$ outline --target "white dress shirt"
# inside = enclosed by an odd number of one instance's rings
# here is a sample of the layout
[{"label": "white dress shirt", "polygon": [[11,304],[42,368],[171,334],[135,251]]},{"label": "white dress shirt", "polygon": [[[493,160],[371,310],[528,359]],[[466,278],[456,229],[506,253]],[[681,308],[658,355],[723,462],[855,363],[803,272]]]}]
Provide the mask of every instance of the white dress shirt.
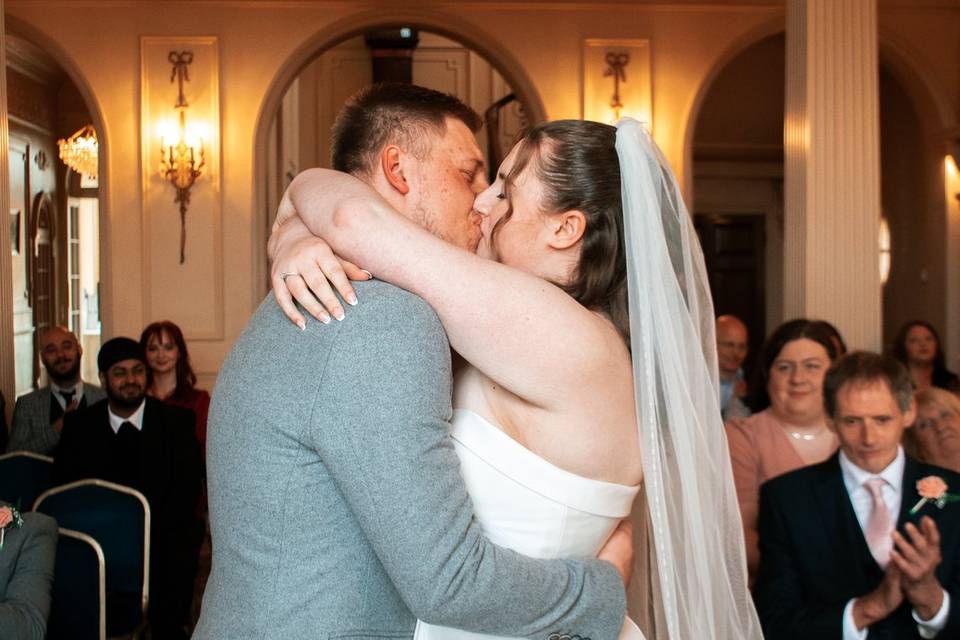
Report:
[{"label": "white dress shirt", "polygon": [[[861,529],[865,533],[873,505],[873,499],[870,492],[864,485],[870,478],[879,477],[885,481],[882,491],[883,499],[895,525],[900,512],[903,493],[902,483],[905,464],[905,455],[900,447],[896,457],[880,474],[873,474],[856,466],[841,450],[839,460],[844,483]],[[916,611],[911,612],[916,622],[921,638],[933,638],[945,627],[949,613],[950,599],[949,594],[945,589],[941,607],[934,617],[927,621],[921,620]],[[843,616],[843,640],[866,640],[869,630],[869,626],[858,630],[854,622],[853,613],[854,598],[847,603]]]},{"label": "white dress shirt", "polygon": [[124,422],[130,422],[138,431],[142,431],[142,425],[145,402],[145,398],[134,413],[126,418],[116,415],[108,405],[108,413],[110,424],[115,434],[119,432],[119,430]]}]

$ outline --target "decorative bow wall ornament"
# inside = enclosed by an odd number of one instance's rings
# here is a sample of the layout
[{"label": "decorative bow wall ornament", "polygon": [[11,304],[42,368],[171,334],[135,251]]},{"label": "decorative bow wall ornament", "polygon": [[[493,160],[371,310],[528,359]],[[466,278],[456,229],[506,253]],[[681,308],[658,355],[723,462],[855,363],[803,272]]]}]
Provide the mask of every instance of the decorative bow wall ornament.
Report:
[{"label": "decorative bow wall ornament", "polygon": [[622,52],[618,53],[614,52],[606,53],[605,61],[608,67],[603,72],[604,77],[613,77],[614,88],[610,103],[610,107],[614,110],[615,120],[619,119],[624,106],[620,98],[620,82],[626,83],[625,67],[629,64],[630,58],[629,54]]},{"label": "decorative bow wall ornament", "polygon": [[178,97],[174,107],[179,113],[179,133],[177,141],[173,144],[166,145],[163,137],[161,137],[161,158],[160,173],[163,178],[171,183],[176,190],[175,203],[179,204],[181,226],[180,243],[180,265],[185,262],[185,218],[190,199],[190,191],[196,180],[201,177],[205,164],[203,140],[199,139],[198,144],[191,144],[187,139],[186,112],[189,106],[184,93],[184,83],[189,81],[189,66],[193,61],[193,53],[189,51],[171,51],[168,56],[168,61],[172,64],[171,83],[178,82]]}]

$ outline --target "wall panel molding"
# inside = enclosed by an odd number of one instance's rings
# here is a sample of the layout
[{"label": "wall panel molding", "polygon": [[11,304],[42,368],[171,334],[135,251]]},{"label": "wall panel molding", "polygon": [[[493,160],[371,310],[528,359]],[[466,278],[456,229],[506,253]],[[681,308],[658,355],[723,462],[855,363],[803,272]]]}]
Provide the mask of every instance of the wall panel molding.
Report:
[{"label": "wall panel molding", "polygon": [[[141,40],[141,113],[140,140],[142,183],[143,318],[145,322],[166,319],[176,322],[190,341],[222,341],[224,337],[224,274],[220,156],[219,44],[216,37],[143,36]],[[168,59],[170,51],[193,51],[193,61],[189,68],[189,82],[184,82],[184,93],[189,106],[186,112],[187,128],[196,125],[203,139],[205,162],[202,176],[192,188],[185,222],[186,232],[185,263],[179,264],[180,218],[174,187],[160,176],[160,130],[162,121],[176,131],[177,112],[174,108],[178,93],[177,82],[171,82],[172,65]]]}]

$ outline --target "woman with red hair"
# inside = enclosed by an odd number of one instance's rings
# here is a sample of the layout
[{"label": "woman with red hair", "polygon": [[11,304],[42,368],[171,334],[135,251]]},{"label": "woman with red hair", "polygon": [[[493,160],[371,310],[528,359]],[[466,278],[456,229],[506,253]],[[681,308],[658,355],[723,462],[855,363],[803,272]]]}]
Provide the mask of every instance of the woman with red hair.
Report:
[{"label": "woman with red hair", "polygon": [[196,416],[195,433],[202,452],[205,457],[206,430],[210,399],[208,391],[196,388],[196,376],[192,369],[183,333],[177,325],[169,321],[153,322],[142,331],[139,344],[145,353],[151,376],[147,394],[169,404],[192,410]]}]

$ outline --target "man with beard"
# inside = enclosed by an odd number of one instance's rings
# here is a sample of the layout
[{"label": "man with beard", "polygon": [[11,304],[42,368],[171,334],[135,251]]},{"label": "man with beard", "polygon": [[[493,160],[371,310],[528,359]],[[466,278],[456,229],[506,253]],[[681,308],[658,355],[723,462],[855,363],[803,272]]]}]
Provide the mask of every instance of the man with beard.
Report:
[{"label": "man with beard", "polygon": [[45,455],[52,455],[60,438],[64,414],[87,407],[105,398],[103,389],[80,379],[80,367],[83,351],[74,334],[65,327],[56,326],[46,330],[40,338],[40,356],[49,378],[50,384],[17,399],[13,415],[9,447],[9,451],[29,451]]},{"label": "man with beard", "polygon": [[[87,478],[99,478],[132,487],[143,493],[151,509],[150,605],[148,614],[154,640],[185,638],[200,540],[196,509],[200,488],[201,472],[199,448],[194,435],[194,416],[191,411],[167,405],[145,395],[148,371],[145,357],[138,342],[121,336],[104,343],[97,358],[101,383],[106,391],[107,399],[67,415],[54,461],[54,479],[59,484]],[[108,593],[107,632],[111,636],[110,598]]]}]

